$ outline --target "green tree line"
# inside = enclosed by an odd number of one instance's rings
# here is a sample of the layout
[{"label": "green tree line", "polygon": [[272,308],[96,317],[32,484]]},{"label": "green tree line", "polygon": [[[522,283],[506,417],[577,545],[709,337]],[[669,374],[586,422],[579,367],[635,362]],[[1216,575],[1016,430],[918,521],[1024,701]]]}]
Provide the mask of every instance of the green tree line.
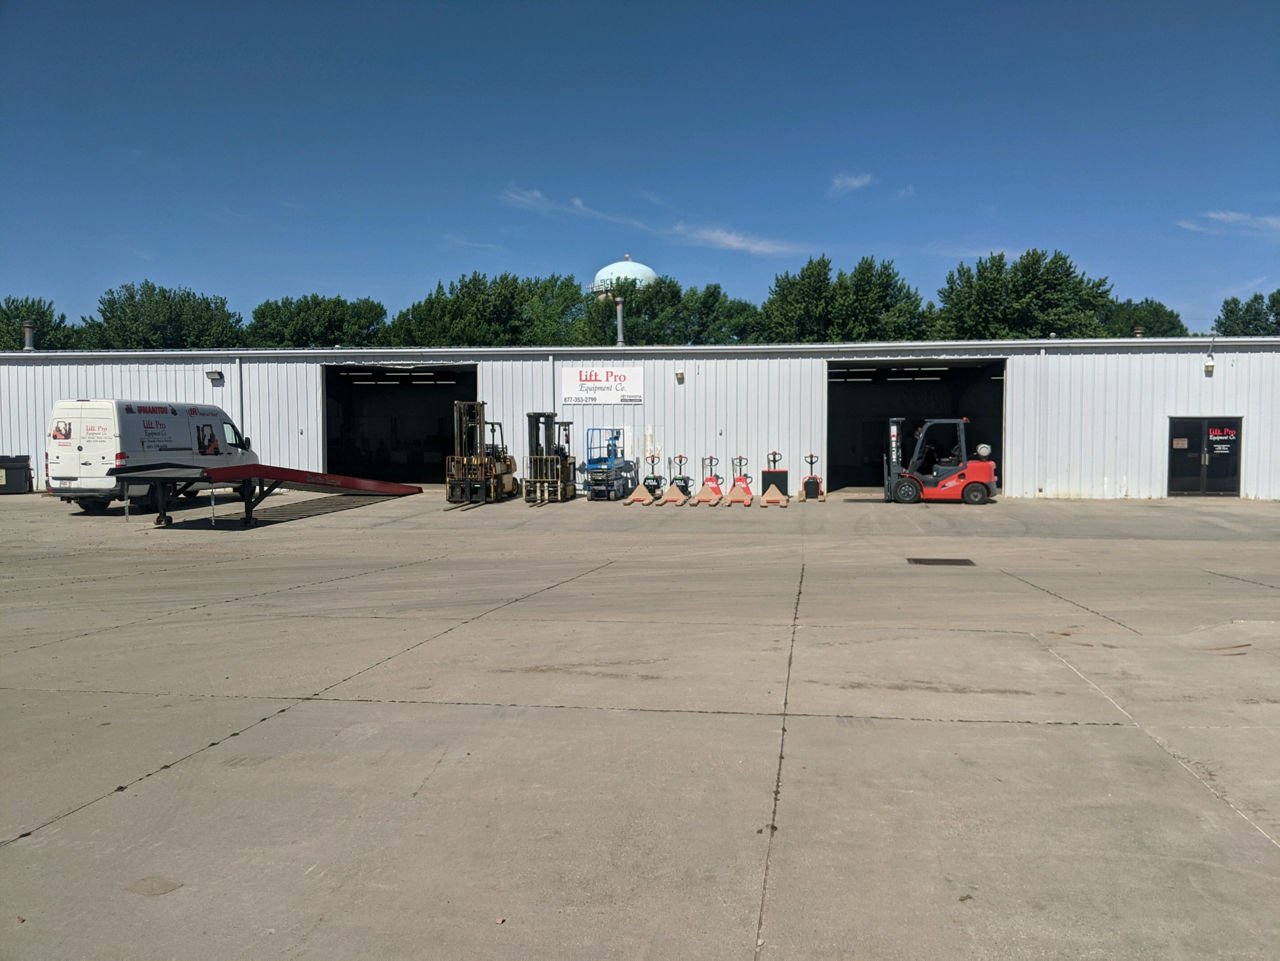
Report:
[{"label": "green tree line", "polygon": [[[1153,299],[1116,301],[1106,278],[1088,278],[1064,253],[1030,249],[1014,261],[997,252],[949,272],[934,301],[924,302],[890,262],[864,256],[851,270],[836,269],[826,256],[812,258],[797,272],[777,275],[762,306],[730,297],[716,284],[685,288],[668,276],[642,287],[626,280],[603,299],[586,292],[572,275],[532,278],[474,273],[437,288],[391,318],[377,301],[315,294],[266,301],[255,308],[248,324],[221,297],[159,286],[148,280],[124,284],[101,295],[97,313],[72,324],[44,298],[6,296],[0,306],[0,350],[22,349],[24,323],[29,322],[40,350],[138,350],[161,349],[504,346],[604,346],[616,342],[615,296],[623,298],[625,342],[635,345],[691,345],[945,340],[1128,337],[1139,327],[1149,337],[1187,336],[1188,330],[1177,313]],[[1212,331],[1223,336],[1280,336],[1280,289],[1268,295],[1225,299]]]}]

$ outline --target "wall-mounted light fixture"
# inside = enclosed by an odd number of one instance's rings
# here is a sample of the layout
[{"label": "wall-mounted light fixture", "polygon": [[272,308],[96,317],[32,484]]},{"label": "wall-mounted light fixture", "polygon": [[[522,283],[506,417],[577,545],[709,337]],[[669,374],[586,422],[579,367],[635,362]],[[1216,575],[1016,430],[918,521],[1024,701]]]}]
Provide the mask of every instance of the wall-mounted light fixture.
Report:
[{"label": "wall-mounted light fixture", "polygon": [[1204,364],[1204,375],[1207,377],[1212,377],[1215,369],[1214,348],[1215,339],[1211,339],[1210,346]]},{"label": "wall-mounted light fixture", "polygon": [[206,370],[206,376],[211,383],[216,386],[221,385],[224,380],[224,376],[222,370]]},{"label": "wall-mounted light fixture", "polygon": [[675,372],[676,383],[683,384],[685,380],[685,371],[678,369]]}]

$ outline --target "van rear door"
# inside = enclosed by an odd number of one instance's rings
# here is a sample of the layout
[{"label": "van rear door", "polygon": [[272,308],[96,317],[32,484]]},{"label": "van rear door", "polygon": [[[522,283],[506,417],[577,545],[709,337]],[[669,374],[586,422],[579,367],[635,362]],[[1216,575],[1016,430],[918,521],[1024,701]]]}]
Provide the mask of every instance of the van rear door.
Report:
[{"label": "van rear door", "polygon": [[47,443],[48,465],[48,480],[52,491],[56,494],[60,490],[112,490],[116,485],[115,479],[108,476],[107,471],[114,466],[119,445],[113,405],[109,402],[75,401],[56,404],[52,415]]}]

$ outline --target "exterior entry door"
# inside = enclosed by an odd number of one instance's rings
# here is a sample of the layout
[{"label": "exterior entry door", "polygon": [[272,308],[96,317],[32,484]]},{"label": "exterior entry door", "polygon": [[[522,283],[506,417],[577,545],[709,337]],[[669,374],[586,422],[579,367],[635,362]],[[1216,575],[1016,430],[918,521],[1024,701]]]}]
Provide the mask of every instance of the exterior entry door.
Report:
[{"label": "exterior entry door", "polygon": [[1217,495],[1240,496],[1240,458],[1242,418],[1170,418],[1168,495]]}]

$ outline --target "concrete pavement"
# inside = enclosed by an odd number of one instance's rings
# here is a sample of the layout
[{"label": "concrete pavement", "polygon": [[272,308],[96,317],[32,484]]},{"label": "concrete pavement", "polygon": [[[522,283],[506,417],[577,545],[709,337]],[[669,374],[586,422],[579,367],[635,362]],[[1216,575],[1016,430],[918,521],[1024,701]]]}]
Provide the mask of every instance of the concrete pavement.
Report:
[{"label": "concrete pavement", "polygon": [[[228,505],[213,526],[205,502],[179,508],[175,527],[155,530],[146,517],[88,516],[43,496],[0,496],[0,905],[0,959],[327,958],[1275,958],[1280,922],[1280,503],[1209,499],[1123,502],[1005,500],[982,507],[885,504],[857,493],[781,509],[502,504],[447,512],[439,489],[347,510],[334,498],[288,493],[263,502],[259,528],[240,530]],[[908,564],[908,559],[973,561],[965,566]]]}]

